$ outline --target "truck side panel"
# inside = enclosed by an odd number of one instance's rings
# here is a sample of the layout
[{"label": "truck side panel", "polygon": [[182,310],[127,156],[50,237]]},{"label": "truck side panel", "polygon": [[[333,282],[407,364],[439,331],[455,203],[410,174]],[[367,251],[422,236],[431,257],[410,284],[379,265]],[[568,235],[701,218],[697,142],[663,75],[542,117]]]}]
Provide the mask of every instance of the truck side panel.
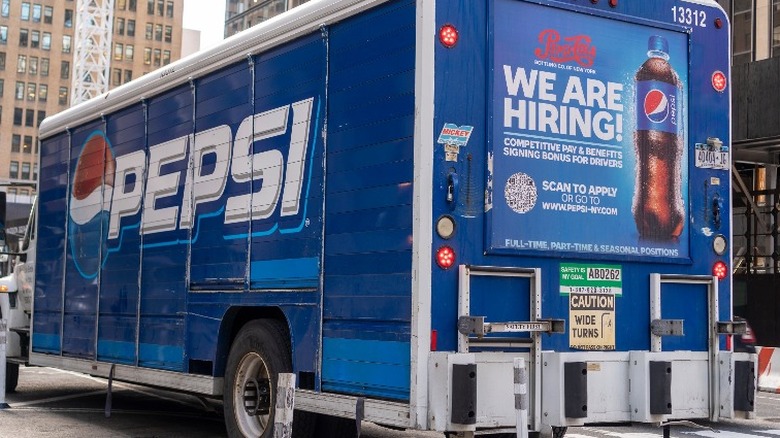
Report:
[{"label": "truck side panel", "polygon": [[41,145],[39,202],[39,228],[37,243],[41,250],[37,255],[37,269],[35,293],[35,317],[33,321],[33,351],[47,353],[60,353],[63,271],[64,270],[65,232],[64,225],[67,220],[68,163],[70,152],[70,143],[67,134],[61,134],[49,139]]},{"label": "truck side panel", "polygon": [[[227,351],[243,310],[285,316],[294,344],[293,362],[296,370],[308,372],[305,385],[314,390],[319,345],[324,145],[322,135],[325,111],[326,39],[318,32],[249,59],[243,59],[218,71],[146,99],[67,132],[43,140],[42,168],[40,242],[44,269],[38,272],[33,351],[150,368],[222,376]],[[54,264],[66,255],[66,266]]]},{"label": "truck side panel", "polygon": [[322,386],[324,390],[376,396],[394,399],[409,399],[410,352],[413,158],[415,23],[415,1],[389,3],[330,28],[328,132],[326,211]]}]

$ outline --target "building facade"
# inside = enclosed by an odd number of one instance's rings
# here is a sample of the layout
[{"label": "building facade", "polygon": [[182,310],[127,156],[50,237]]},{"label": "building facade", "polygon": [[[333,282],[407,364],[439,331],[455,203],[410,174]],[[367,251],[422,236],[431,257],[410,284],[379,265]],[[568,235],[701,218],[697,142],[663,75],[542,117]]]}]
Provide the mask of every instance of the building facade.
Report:
[{"label": "building facade", "polygon": [[731,140],[733,195],[732,267],[734,290],[733,307],[734,313],[749,319],[760,346],[780,346],[780,174],[777,169],[780,164],[780,91],[780,0],[717,0],[729,17],[732,28],[731,96],[732,100],[732,136]]},{"label": "building facade", "polygon": [[226,7],[225,36],[228,37],[265,21],[288,10],[307,2],[308,0],[227,0]]},{"label": "building facade", "polygon": [[[80,0],[0,0],[0,190],[6,191],[9,203],[30,204],[34,193],[34,183],[37,179],[37,128],[43,119],[70,106],[72,95],[76,27]],[[176,60],[181,56],[183,0],[114,0],[113,28],[111,35],[110,73],[109,88],[113,88]]]}]

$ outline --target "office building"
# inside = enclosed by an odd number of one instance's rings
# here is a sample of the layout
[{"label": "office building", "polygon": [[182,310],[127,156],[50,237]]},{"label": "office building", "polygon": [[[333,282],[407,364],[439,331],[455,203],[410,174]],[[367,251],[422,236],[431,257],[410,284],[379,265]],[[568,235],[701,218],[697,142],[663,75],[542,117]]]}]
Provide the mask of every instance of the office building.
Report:
[{"label": "office building", "polygon": [[[37,179],[37,128],[43,119],[69,107],[73,96],[75,38],[80,0],[0,0],[0,190],[6,191],[10,203],[30,205],[35,192],[34,183]],[[181,56],[183,0],[115,0],[111,36],[109,89],[115,87],[176,60]],[[9,217],[9,226],[13,227],[16,222],[23,222],[27,218]]]}]

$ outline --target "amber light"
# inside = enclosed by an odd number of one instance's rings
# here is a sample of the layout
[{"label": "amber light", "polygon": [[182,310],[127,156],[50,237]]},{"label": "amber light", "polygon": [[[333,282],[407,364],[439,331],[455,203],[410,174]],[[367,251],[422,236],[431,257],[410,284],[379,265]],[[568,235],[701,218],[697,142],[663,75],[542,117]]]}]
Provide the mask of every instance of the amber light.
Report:
[{"label": "amber light", "polygon": [[453,25],[447,24],[442,27],[439,32],[439,37],[440,41],[445,47],[450,48],[454,47],[458,41],[458,31]]},{"label": "amber light", "polygon": [[437,252],[436,257],[437,264],[443,269],[448,269],[455,264],[455,255],[454,251],[451,247],[447,246],[441,246]]},{"label": "amber light", "polygon": [[721,261],[717,261],[713,266],[712,272],[714,276],[716,276],[720,281],[726,278],[728,274],[728,267],[725,262]]}]

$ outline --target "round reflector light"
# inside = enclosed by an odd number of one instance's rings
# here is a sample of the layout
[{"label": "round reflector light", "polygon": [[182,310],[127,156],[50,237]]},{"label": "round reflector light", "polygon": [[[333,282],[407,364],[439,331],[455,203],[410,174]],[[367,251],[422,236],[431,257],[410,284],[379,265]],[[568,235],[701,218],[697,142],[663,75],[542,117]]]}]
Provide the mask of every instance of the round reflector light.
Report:
[{"label": "round reflector light", "polygon": [[713,266],[712,272],[714,276],[716,276],[719,280],[723,280],[728,274],[728,267],[725,262],[721,261],[717,261]]},{"label": "round reflector light", "polygon": [[453,25],[447,24],[442,26],[439,32],[439,37],[440,41],[445,47],[450,48],[454,47],[458,41],[458,31]]},{"label": "round reflector light", "polygon": [[455,252],[451,247],[447,246],[443,246],[438,249],[436,256],[437,265],[443,269],[448,269],[455,264]]},{"label": "round reflector light", "polygon": [[715,90],[719,92],[724,92],[727,86],[727,81],[726,77],[724,73],[720,71],[715,71],[712,75],[712,85]]}]

